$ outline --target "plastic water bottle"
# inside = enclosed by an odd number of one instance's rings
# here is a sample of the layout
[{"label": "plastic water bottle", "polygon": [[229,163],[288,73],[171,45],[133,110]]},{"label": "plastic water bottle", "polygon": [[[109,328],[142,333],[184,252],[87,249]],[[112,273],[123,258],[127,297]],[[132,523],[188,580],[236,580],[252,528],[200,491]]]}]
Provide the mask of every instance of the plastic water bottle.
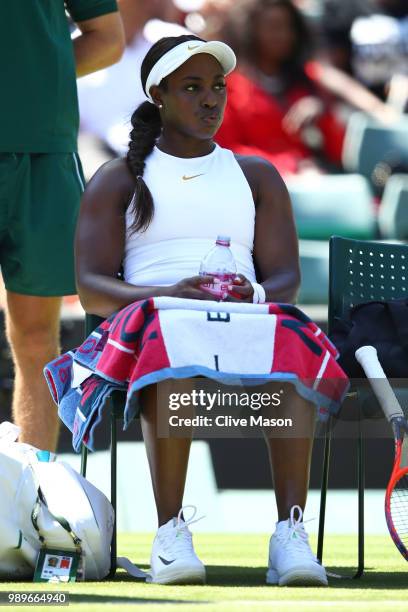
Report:
[{"label": "plastic water bottle", "polygon": [[228,295],[228,287],[232,282],[236,275],[237,270],[235,261],[230,248],[230,237],[226,236],[217,236],[215,245],[204,258],[201,263],[199,273],[201,275],[211,275],[214,279],[213,283],[201,285],[201,288],[221,300],[225,300]]}]

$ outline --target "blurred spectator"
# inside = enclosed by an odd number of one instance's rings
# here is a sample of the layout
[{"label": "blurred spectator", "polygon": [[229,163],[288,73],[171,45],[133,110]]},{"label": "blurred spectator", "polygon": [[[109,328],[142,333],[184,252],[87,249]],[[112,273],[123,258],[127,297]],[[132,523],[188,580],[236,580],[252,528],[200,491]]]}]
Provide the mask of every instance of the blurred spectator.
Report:
[{"label": "blurred spectator", "polygon": [[320,66],[310,61],[311,41],[302,13],[288,0],[247,0],[233,4],[224,26],[224,38],[237,52],[239,60],[239,69],[228,78],[229,97],[224,122],[216,138],[219,144],[242,154],[260,155],[275,164],[279,171],[285,174],[323,167],[340,167],[344,127],[334,114],[331,97],[319,86]]},{"label": "blurred spectator", "polygon": [[118,3],[125,29],[126,47],[123,57],[119,63],[79,80],[78,91],[80,110],[80,152],[85,174],[88,179],[102,163],[127,150],[130,127],[130,117],[133,111],[146,97],[141,87],[139,75],[141,62],[147,51],[154,42],[164,36],[185,34],[187,30],[180,25],[163,21],[170,16],[174,17],[178,12],[171,0],[119,0]]},{"label": "blurred spectator", "polygon": [[377,95],[385,100],[390,79],[394,75],[408,75],[408,0],[325,0],[323,14],[322,25],[331,62],[337,67],[350,73]]}]

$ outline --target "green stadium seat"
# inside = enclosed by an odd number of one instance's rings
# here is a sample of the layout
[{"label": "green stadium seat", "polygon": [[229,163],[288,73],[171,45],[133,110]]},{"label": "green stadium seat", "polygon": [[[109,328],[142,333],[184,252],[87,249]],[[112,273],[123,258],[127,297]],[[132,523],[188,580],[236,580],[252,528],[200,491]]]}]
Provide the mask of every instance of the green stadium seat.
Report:
[{"label": "green stadium seat", "polygon": [[346,171],[359,173],[371,180],[373,170],[379,161],[388,161],[394,164],[408,164],[408,119],[404,118],[394,125],[390,126],[384,125],[361,113],[356,113],[351,116],[347,127],[343,149],[343,164]]},{"label": "green stadium seat", "polygon": [[301,276],[301,286],[298,301],[301,304],[327,304],[328,300],[329,272],[329,245],[328,241],[322,241],[300,240],[299,245]]},{"label": "green stadium seat", "polygon": [[287,180],[287,186],[291,197],[296,225],[300,239],[327,240],[334,234],[340,234],[347,237],[366,239],[373,238],[375,233],[375,213],[372,195],[368,181],[360,175],[352,174],[348,175],[323,175],[294,177]]},{"label": "green stadium seat", "polygon": [[402,174],[395,174],[388,179],[381,202],[378,218],[379,227],[381,234],[384,238],[403,240],[408,240],[408,175]]}]

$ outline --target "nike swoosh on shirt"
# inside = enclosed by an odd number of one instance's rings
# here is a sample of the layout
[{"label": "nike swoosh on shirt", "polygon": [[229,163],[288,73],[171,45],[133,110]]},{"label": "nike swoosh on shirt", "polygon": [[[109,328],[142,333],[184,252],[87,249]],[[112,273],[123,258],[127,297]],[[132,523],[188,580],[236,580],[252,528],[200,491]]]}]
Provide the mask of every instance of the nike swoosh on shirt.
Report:
[{"label": "nike swoosh on shirt", "polygon": [[204,175],[206,173],[202,173],[200,174],[189,176],[183,175],[181,179],[185,181],[193,179],[200,176]]},{"label": "nike swoosh on shirt", "polygon": [[158,556],[160,560],[161,560],[163,564],[168,565],[169,565],[175,561],[175,559],[171,560],[167,560],[162,557],[159,554]]}]

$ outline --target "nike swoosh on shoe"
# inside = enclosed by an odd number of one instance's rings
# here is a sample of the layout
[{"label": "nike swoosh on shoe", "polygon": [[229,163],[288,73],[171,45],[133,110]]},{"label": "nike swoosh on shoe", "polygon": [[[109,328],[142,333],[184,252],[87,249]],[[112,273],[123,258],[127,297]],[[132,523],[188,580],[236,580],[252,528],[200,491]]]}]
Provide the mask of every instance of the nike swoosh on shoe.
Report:
[{"label": "nike swoosh on shoe", "polygon": [[172,564],[175,560],[176,559],[171,560],[167,560],[162,557],[159,554],[158,557],[160,559],[163,564],[168,565]]}]

